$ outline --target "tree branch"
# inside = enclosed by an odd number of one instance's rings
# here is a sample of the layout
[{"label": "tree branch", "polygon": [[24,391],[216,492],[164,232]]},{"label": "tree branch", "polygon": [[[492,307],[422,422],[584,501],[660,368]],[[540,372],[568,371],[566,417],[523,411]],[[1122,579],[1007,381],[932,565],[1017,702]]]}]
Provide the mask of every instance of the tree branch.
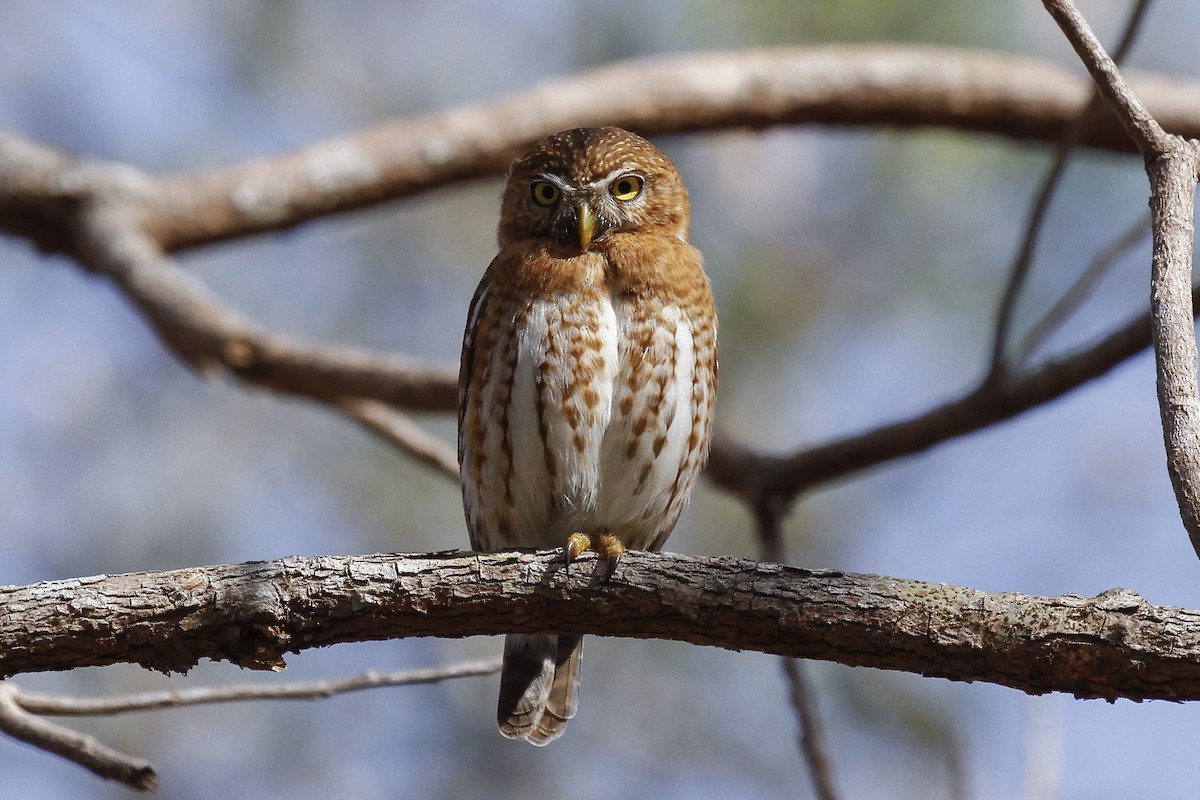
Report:
[{"label": "tree branch", "polygon": [[[1028,275],[1052,199],[1066,171],[1066,167],[1083,134],[1103,113],[1105,106],[1098,88],[1093,88],[1090,98],[1082,111],[1064,130],[1050,167],[1044,177],[1029,212],[1019,248],[1010,270],[1010,274],[998,308],[988,375],[991,380],[999,381],[1007,378],[1009,367],[1005,358],[1016,307]],[[1116,65],[1124,61],[1137,37],[1151,0],[1135,0],[1113,58]]]},{"label": "tree branch", "polygon": [[1054,400],[1105,373],[1151,344],[1151,316],[1148,312],[1117,329],[1094,344],[1042,364],[998,384],[986,379],[958,398],[905,419],[785,455],[769,455],[756,452],[722,436],[714,441],[707,474],[716,484],[756,504],[766,497],[789,502],[801,493],[817,486],[891,460],[920,453],[951,439],[977,431]]},{"label": "tree branch", "polygon": [[28,691],[9,686],[18,705],[27,713],[60,716],[96,716],[155,710],[186,706],[251,700],[284,699],[318,700],[349,692],[376,688],[433,683],[453,679],[491,674],[499,671],[501,663],[499,658],[455,663],[431,668],[384,672],[371,671],[343,678],[290,682],[279,684],[249,683],[218,687],[198,687],[102,697],[68,697]]},{"label": "tree branch", "polygon": [[[1088,82],[1062,67],[1038,59],[925,47],[839,45],[708,53],[618,63],[491,102],[383,124],[355,133],[319,142],[295,152],[199,173],[155,179],[126,167],[92,165],[91,178],[122,182],[137,207],[146,231],[167,251],[298,225],[307,220],[412,195],[463,180],[502,173],[511,159],[536,139],[557,129],[588,124],[619,124],[652,136],[688,131],[814,123],[836,125],[952,128],[1042,142],[1057,142],[1088,99]],[[55,250],[64,247],[62,218],[80,186],[57,179],[71,158],[8,132],[0,134],[0,227]],[[1200,136],[1200,84],[1146,75],[1134,80],[1139,93],[1165,127],[1186,136]],[[1113,117],[1103,116],[1081,134],[1081,145],[1121,152],[1128,148],[1128,137]]]},{"label": "tree branch", "polygon": [[432,468],[438,473],[458,484],[460,476],[457,454],[453,445],[421,427],[407,416],[378,401],[353,399],[344,399],[337,404],[340,410],[367,430],[406,453],[415,460]]},{"label": "tree branch", "polygon": [[1146,213],[1095,253],[1087,266],[1044,314],[1032,325],[1013,351],[1011,360],[1014,367],[1022,367],[1029,359],[1063,323],[1067,318],[1079,308],[1118,261],[1139,245],[1150,239],[1152,232],[1150,216]]},{"label": "tree branch", "polygon": [[452,679],[490,674],[500,670],[500,658],[468,661],[429,668],[380,673],[373,671],[345,678],[275,684],[243,684],[221,687],[199,687],[173,691],[159,691],[108,697],[68,697],[25,691],[10,683],[0,681],[0,731],[27,743],[74,761],[100,777],[117,781],[141,791],[153,791],[157,785],[157,776],[152,764],[112,750],[94,738],[36,718],[34,714],[65,716],[96,716],[234,701],[277,699],[325,699],[338,694],[372,688],[431,683]]},{"label": "tree branch", "polygon": [[[1054,142],[1087,100],[1088,83],[1063,68],[1035,59],[921,47],[873,46],[826,46],[696,54],[615,64],[492,102],[381,125],[363,132],[318,143],[293,154],[171,180],[162,187],[165,202],[146,209],[148,229],[168,250],[298,224],[308,219],[410,195],[466,179],[502,173],[511,160],[539,138],[561,128],[613,123],[648,135],[804,123],[903,127],[936,126]],[[1148,80],[1144,90],[1158,112],[1182,130],[1200,134],[1200,86]],[[1109,116],[1091,127],[1082,139],[1085,145],[1120,150],[1129,141]]]},{"label": "tree branch", "polygon": [[1099,40],[1071,0],[1043,0],[1043,4],[1063,32],[1092,78],[1100,93],[1114,111],[1129,135],[1142,153],[1161,152],[1169,147],[1168,135],[1123,77],[1116,62],[1107,53]]},{"label": "tree branch", "polygon": [[840,796],[835,783],[823,725],[806,674],[806,663],[798,659],[785,657],[780,659],[781,670],[788,688],[789,700],[796,715],[799,729],[798,744],[810,774],[810,779],[815,793],[819,800],[838,800]]},{"label": "tree branch", "polygon": [[1071,0],[1044,0],[1044,5],[1057,22],[1093,78],[1101,92],[1142,152],[1150,180],[1153,241],[1151,280],[1152,327],[1156,357],[1158,397],[1169,471],[1180,514],[1196,553],[1200,557],[1200,396],[1197,385],[1197,350],[1191,286],[1195,192],[1200,164],[1200,144],[1166,132],[1129,86]]},{"label": "tree branch", "polygon": [[17,702],[17,689],[9,684],[0,683],[0,731],[18,740],[68,759],[101,777],[120,782],[141,791],[153,791],[157,786],[157,776],[150,763],[123,754],[104,745],[93,737],[45,721],[30,715]]},{"label": "tree branch", "polygon": [[[416,121],[393,123],[291,155],[193,177],[157,181],[128,168],[75,161],[13,134],[0,134],[0,213],[0,223],[49,247],[77,249],[91,268],[110,277],[145,314],[171,349],[205,372],[225,368],[249,383],[333,403],[356,398],[421,410],[451,410],[456,402],[455,370],[416,365],[346,348],[302,346],[263,330],[225,306],[165,257],[160,249],[238,235],[429,188],[460,176],[500,170],[503,162],[530,139],[561,125],[586,123],[588,118],[540,118],[536,132],[519,125],[478,125],[479,119],[531,120],[530,107],[554,100],[557,114],[580,114],[579,103],[556,103],[571,97],[612,97],[626,106],[618,122],[664,131],[739,124],[776,124],[803,120],[863,124],[944,124],[1017,136],[1056,137],[1076,116],[1087,86],[1053,66],[1034,61],[924,49],[833,47],[702,55],[613,66],[488,105],[457,110]],[[719,485],[740,492],[769,490],[789,499],[815,483],[916,451],[1024,410],[1092,378],[1142,347],[1109,346],[1129,341],[1126,328],[1053,376],[1037,371],[1000,393],[976,392],[914,420],[784,458],[760,457],[724,440],[714,451],[711,473]],[[1183,126],[1200,132],[1200,88],[1147,81],[1147,93]],[[331,180],[330,158],[359,149],[376,163],[373,189]],[[1082,141],[1097,146],[1121,147],[1120,133],[1099,123],[1088,128]],[[249,196],[275,198],[290,211],[272,216],[237,203]],[[599,88],[635,77],[624,92],[595,94]],[[990,409],[979,426],[968,423],[961,412]],[[768,465],[763,477],[739,469],[748,462]],[[480,156],[480,137],[491,137],[486,157]],[[150,223],[149,235],[137,235],[137,221]],[[229,213],[211,213],[224,202]]]},{"label": "tree branch", "polygon": [[277,561],[53,581],[0,590],[0,675],[129,662],[164,671],[185,671],[204,656],[256,669],[282,669],[284,653],[339,643],[413,636],[459,637],[514,632],[548,632],[654,638],[905,671],[966,681],[987,681],[1034,693],[1062,691],[1081,697],[1200,700],[1200,612],[1151,605],[1129,590],[1114,590],[1096,597],[1037,597],[724,558],[629,552],[612,580],[604,582],[586,569],[563,571],[560,554],[508,552],[348,557],[292,557]]},{"label": "tree branch", "polygon": [[1181,517],[1196,553],[1200,557],[1200,398],[1197,394],[1197,350],[1194,321],[1194,300],[1190,290],[1194,228],[1194,202],[1200,151],[1193,143],[1147,162],[1152,188],[1151,207],[1154,223],[1154,245],[1151,274],[1151,302],[1157,373],[1157,390],[1169,471]]},{"label": "tree branch", "polygon": [[129,206],[100,199],[83,207],[78,219],[79,257],[88,267],[112,280],[155,329],[165,346],[203,374],[214,374],[223,369],[252,384],[328,402],[348,396],[373,399],[418,410],[447,409],[457,404],[456,370],[423,366],[346,347],[299,345],[282,336],[267,331],[216,299],[205,286],[174,264],[137,225]]}]

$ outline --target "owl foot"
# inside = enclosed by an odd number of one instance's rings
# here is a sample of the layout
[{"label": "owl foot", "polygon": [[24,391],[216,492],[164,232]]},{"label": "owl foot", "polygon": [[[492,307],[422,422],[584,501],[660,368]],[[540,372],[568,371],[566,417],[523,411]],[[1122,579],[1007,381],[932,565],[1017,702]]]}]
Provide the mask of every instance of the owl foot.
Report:
[{"label": "owl foot", "polygon": [[594,537],[583,533],[576,533],[568,537],[564,550],[564,560],[568,569],[571,563],[577,560],[580,554],[591,549],[606,560],[606,568],[601,581],[608,581],[615,572],[618,563],[626,549],[618,537],[610,534],[601,534]]}]

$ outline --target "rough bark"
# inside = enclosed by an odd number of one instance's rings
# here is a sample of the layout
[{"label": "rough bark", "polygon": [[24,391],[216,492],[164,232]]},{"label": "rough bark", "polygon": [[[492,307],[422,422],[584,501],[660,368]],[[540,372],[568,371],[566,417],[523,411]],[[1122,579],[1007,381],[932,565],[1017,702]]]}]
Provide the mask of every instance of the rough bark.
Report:
[{"label": "rough bark", "polygon": [[664,639],[904,671],[965,681],[987,681],[1034,693],[1062,691],[1081,697],[1200,700],[1200,612],[1152,605],[1130,590],[1113,590],[1096,597],[1040,597],[733,559],[630,552],[611,581],[600,582],[593,561],[584,560],[567,573],[555,552],[290,557],[276,561],[62,580],[0,590],[0,676],[128,662],[163,671],[185,671],[204,656],[258,669],[281,669],[286,652],[347,642],[417,636],[459,637],[507,632],[556,632]]},{"label": "rough bark", "polygon": [[1171,152],[1147,162],[1153,192],[1151,199],[1155,238],[1152,262],[1151,302],[1157,373],[1157,389],[1168,469],[1181,517],[1195,551],[1200,556],[1200,395],[1197,388],[1197,352],[1191,284],[1193,267],[1194,217],[1197,165],[1200,161],[1200,146],[1179,139]]}]

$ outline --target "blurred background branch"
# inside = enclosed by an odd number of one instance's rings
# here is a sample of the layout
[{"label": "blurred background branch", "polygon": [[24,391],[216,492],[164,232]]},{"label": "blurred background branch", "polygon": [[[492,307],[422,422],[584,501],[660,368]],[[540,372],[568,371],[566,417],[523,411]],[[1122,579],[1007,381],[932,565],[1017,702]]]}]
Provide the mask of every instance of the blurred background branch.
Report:
[{"label": "blurred background branch", "polygon": [[[44,248],[73,252],[82,265],[113,280],[156,329],[165,345],[204,374],[226,370],[249,383],[326,402],[429,466],[453,476],[451,448],[398,417],[385,424],[386,404],[417,410],[452,410],[456,405],[455,370],[329,345],[301,345],[265,330],[223,303],[166,256],[162,249],[245,235],[424,191],[465,178],[498,172],[515,153],[546,132],[602,119],[653,132],[802,123],[946,126],[1023,138],[1059,137],[1059,149],[1003,300],[994,347],[1006,342],[1014,305],[1055,180],[1073,146],[1120,147],[1126,140],[1106,128],[1106,117],[1086,98],[1086,86],[1052,65],[1027,59],[896,47],[824,48],[690,56],[665,61],[619,65],[539,88],[534,92],[417,121],[401,121],[313,146],[310,150],[185,178],[154,179],[129,167],[78,162],[11,133],[0,132],[0,211],[20,209],[5,227],[32,237]],[[1001,350],[994,351],[992,369],[975,391],[901,422],[783,456],[760,455],[723,436],[714,448],[709,474],[717,485],[753,503],[769,494],[785,506],[811,487],[912,454],[1035,408],[1103,374],[1149,345],[1148,314],[1065,358],[1047,361],[995,385]],[[1145,89],[1174,127],[1200,135],[1200,85],[1188,86],[1149,77]],[[558,116],[541,114],[536,128],[503,122],[528,117],[532,106],[553,108]],[[580,111],[569,99],[608,96],[612,107]],[[1126,27],[1123,50],[1130,46],[1146,4],[1139,2]],[[270,212],[238,200],[246,196],[271,199]],[[617,83],[639,86],[638,92],[600,91]],[[359,180],[335,179],[337,171],[353,167]],[[202,233],[171,232],[187,225],[207,225]]]},{"label": "blurred background branch", "polygon": [[[737,53],[705,53],[616,64],[489,103],[460,108],[416,120],[402,120],[316,144],[290,155],[164,180],[146,213],[148,230],[167,250],[294,225],[309,219],[419,193],[467,179],[503,173],[510,161],[536,140],[559,129],[610,123],[649,135],[815,123],[878,127],[941,127],[1035,141],[1057,141],[1076,118],[1090,88],[1084,79],[1048,62],[1002,55],[888,45],[766,49]],[[1200,136],[1200,85],[1147,76],[1136,87],[1156,114],[1181,135]],[[1085,146],[1114,150],[1125,148],[1127,140],[1109,116],[1099,116],[1079,137]]]},{"label": "blurred background branch", "polygon": [[[938,127],[1052,143],[1067,141],[1092,148],[1122,151],[1130,142],[1111,114],[1085,114],[1088,124],[1079,123],[1089,95],[1089,82],[1059,66],[1038,59],[921,47],[877,45],[769,49],[735,53],[709,53],[616,64],[507,98],[410,120],[399,120],[314,144],[293,153],[185,175],[151,178],[132,169],[85,163],[72,170],[74,181],[60,180],[73,159],[8,131],[0,137],[0,223],[7,231],[34,238],[44,249],[71,250],[63,201],[85,191],[128,194],[148,235],[167,251],[299,225],[312,218],[350,211],[475,178],[500,174],[530,143],[557,129],[596,124],[616,124],[648,135],[806,124],[882,127]],[[1200,84],[1135,73],[1129,80],[1145,103],[1167,129],[1186,137],[1200,137]]]},{"label": "blurred background branch", "polygon": [[[999,305],[988,373],[988,380],[1002,381],[1008,378],[1009,365],[1006,361],[1009,339],[1018,300],[1027,280],[1052,200],[1061,182],[1070,159],[1085,132],[1094,126],[1106,110],[1099,88],[1094,86],[1088,102],[1072,122],[1066,126],[1056,147],[1054,158],[1045,175],[1030,209],[1028,219]],[[1120,65],[1133,47],[1150,5],[1150,0],[1136,0],[1113,55],[1114,64]],[[1075,305],[1087,294],[1086,289],[1092,282],[1085,281],[1076,283],[1076,289],[1063,296],[1077,298]],[[1044,319],[1060,319],[1068,307],[1061,305]],[[1020,363],[1020,358],[1013,358],[1013,362]]]},{"label": "blurred background branch", "polygon": [[117,714],[237,701],[290,699],[317,700],[366,689],[434,683],[446,680],[492,674],[499,671],[501,659],[493,658],[424,669],[383,672],[370,671],[360,675],[324,680],[287,682],[275,684],[256,683],[217,687],[193,687],[176,691],[160,691],[102,697],[72,697],[25,691],[10,682],[0,682],[0,730],[35,747],[53,752],[77,763],[100,777],[116,781],[137,790],[152,791],[157,788],[157,775],[149,763],[120,753],[102,744],[94,738],[38,719],[34,715],[79,717]]}]

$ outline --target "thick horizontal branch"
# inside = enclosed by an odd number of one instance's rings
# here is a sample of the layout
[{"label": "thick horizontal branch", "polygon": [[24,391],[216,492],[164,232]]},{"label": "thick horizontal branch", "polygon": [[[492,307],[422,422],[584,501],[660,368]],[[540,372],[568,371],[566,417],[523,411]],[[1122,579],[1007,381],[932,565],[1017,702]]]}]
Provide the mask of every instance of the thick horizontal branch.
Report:
[{"label": "thick horizontal branch", "polygon": [[[295,225],[308,219],[410,195],[461,180],[499,173],[533,141],[556,130],[583,125],[616,124],[651,136],[689,131],[810,123],[881,127],[944,127],[1055,143],[1089,98],[1087,78],[1048,62],[1024,57],[891,45],[769,49],[696,54],[615,64],[491,102],[381,125],[355,134],[325,141],[288,155],[172,180],[162,187],[165,201],[147,209],[149,230],[169,249]],[[1135,86],[1167,127],[1188,135],[1200,135],[1200,85],[1146,77]],[[1127,135],[1110,115],[1104,115],[1082,136],[1082,145],[1114,150],[1131,150]]]},{"label": "thick horizontal branch", "polygon": [[[70,158],[11,134],[0,135],[0,226],[55,250],[64,246],[56,216],[69,209],[71,197],[100,182],[121,187],[137,204],[147,231],[166,251],[297,225],[307,220],[411,195],[467,179],[503,173],[511,159],[538,138],[557,129],[590,124],[618,124],[649,135],[805,123],[883,127],[941,127],[1055,143],[1088,100],[1088,79],[1056,64],[1033,58],[922,47],[859,45],[705,53],[620,63],[557,81],[503,99],[387,123],[281,155],[223,168],[157,180],[126,167],[94,168],[89,180],[59,180]],[[1130,78],[1140,97],[1166,129],[1184,136],[1200,137],[1200,84],[1144,75]],[[1133,150],[1127,135],[1112,115],[1104,115],[1082,133],[1081,145],[1123,152]]]},{"label": "thick horizontal branch", "polygon": [[409,556],[295,557],[269,562],[62,580],[0,590],[0,675],[129,662],[164,671],[183,671],[205,656],[253,668],[280,669],[286,652],[340,643],[412,636],[458,637],[513,632],[552,632],[664,639],[912,672],[964,681],[987,681],[1035,693],[1062,691],[1082,697],[1200,700],[1200,612],[1152,605],[1128,590],[1114,590],[1095,597],[1037,597],[732,559],[629,552],[611,582],[599,581],[596,561],[584,560],[567,573],[557,553],[534,553],[441,553]]}]

